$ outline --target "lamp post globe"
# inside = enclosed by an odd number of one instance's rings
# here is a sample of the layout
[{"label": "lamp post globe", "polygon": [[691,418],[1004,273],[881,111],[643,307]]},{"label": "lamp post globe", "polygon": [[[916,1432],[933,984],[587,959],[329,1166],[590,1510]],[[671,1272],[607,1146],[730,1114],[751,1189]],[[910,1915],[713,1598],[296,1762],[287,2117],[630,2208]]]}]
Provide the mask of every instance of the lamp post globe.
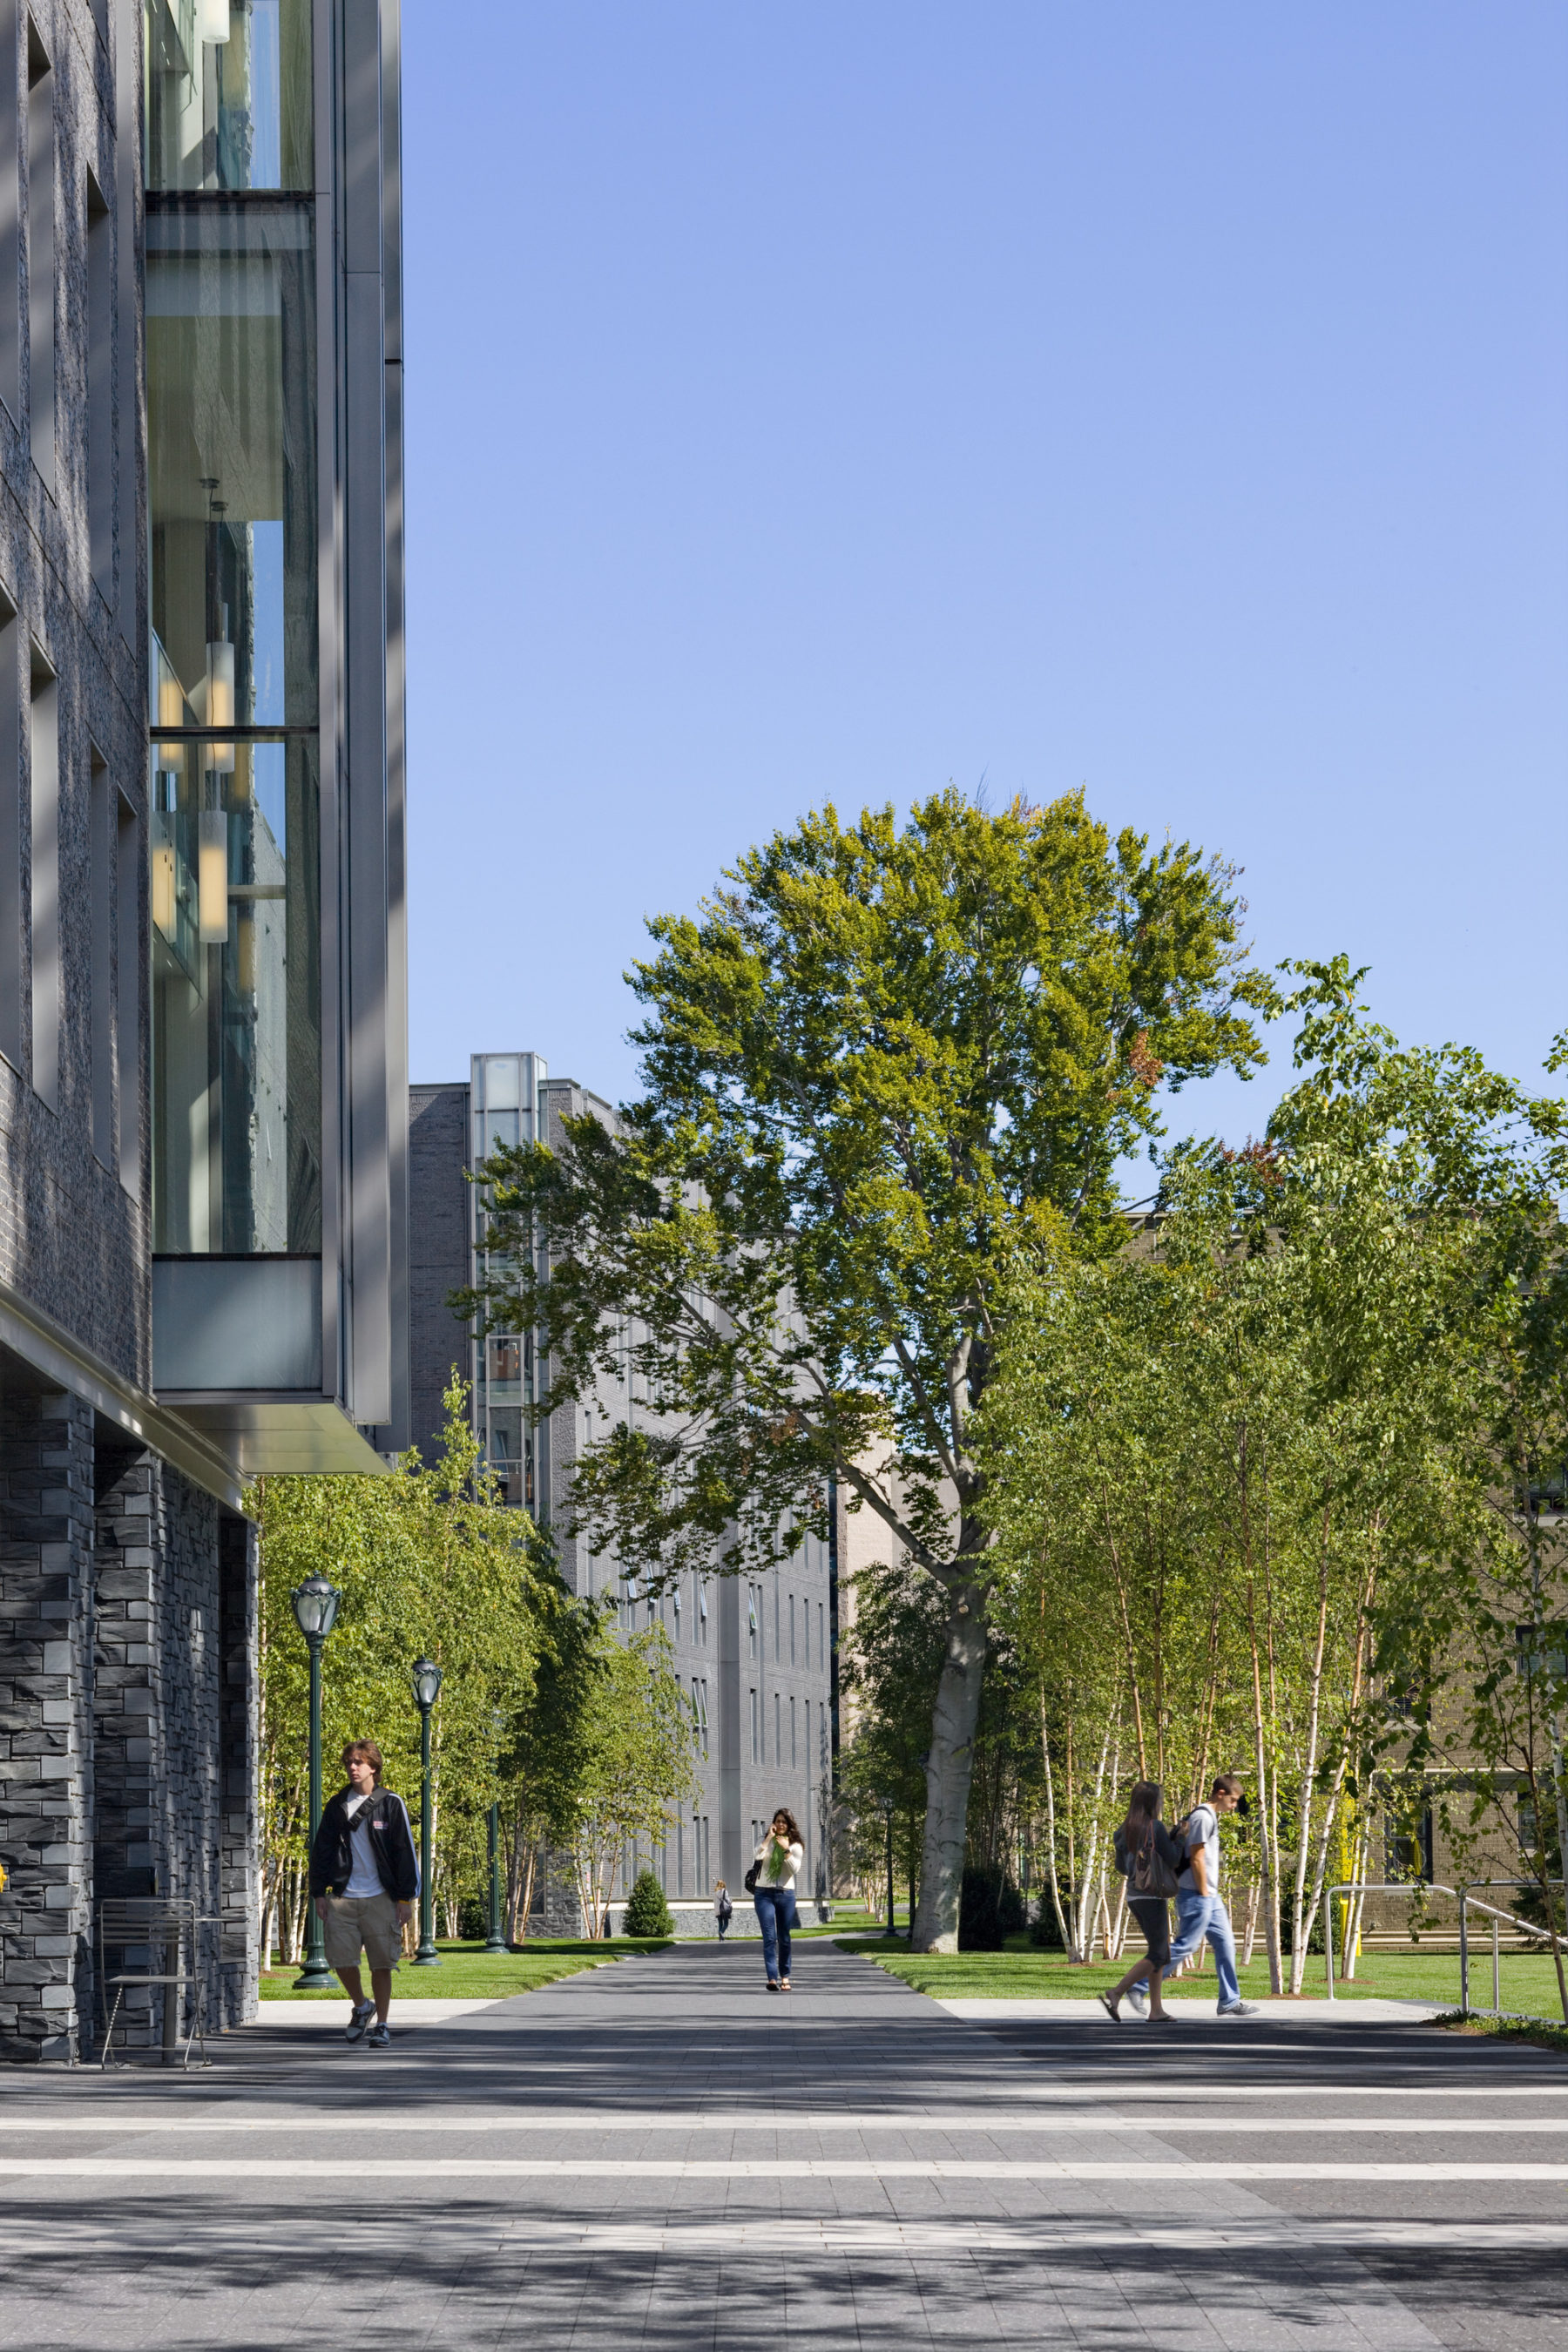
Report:
[{"label": "lamp post globe", "polygon": [[420,1935],[413,1965],[427,1967],[441,1964],[433,1932],[432,1826],[433,1819],[430,1732],[431,1714],[443,1683],[440,1666],[427,1657],[420,1657],[411,1670],[411,1688],[421,1716],[421,1777]]},{"label": "lamp post globe", "polygon": [[[292,1590],[289,1597],[296,1622],[309,1646],[309,1801],[310,1838],[313,1846],[321,1814],[321,1650],[334,1625],[342,1595],[320,1572]],[[325,1962],[322,1925],[313,1901],[308,1901],[306,1914],[307,1941],[302,1970],[295,1985],[296,1991],[331,1989],[334,1979]]]}]

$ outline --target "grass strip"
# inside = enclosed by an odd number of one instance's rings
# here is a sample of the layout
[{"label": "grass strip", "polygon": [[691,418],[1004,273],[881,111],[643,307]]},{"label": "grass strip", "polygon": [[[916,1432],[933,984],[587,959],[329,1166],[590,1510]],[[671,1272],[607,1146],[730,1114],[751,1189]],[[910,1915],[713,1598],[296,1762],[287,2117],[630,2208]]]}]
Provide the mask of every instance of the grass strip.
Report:
[{"label": "grass strip", "polygon": [[[922,1994],[942,1999],[985,2000],[1071,1999],[1090,2001],[1119,1980],[1131,1957],[1118,1962],[1069,1963],[1061,1953],[1030,1946],[1026,1937],[1013,1938],[1002,1952],[961,1952],[955,1955],[910,1954],[902,1937],[838,1936],[838,1948],[866,1958]],[[1417,1950],[1363,1954],[1354,1980],[1335,1982],[1335,1999],[1348,2002],[1374,1999],[1428,2001],[1446,2009],[1458,2007],[1459,1984],[1457,1957]],[[1555,1973],[1549,1958],[1510,1954],[1502,1968],[1504,2000],[1521,2010],[1542,2011],[1556,2002]],[[1214,2000],[1217,1990],[1212,1965],[1173,1981],[1169,1990],[1174,1999]],[[1257,1958],[1239,1972],[1242,1994],[1248,2000],[1269,2000],[1267,1960]],[[1320,2000],[1327,1992],[1321,1955],[1310,1957],[1300,1998]],[[1289,1996],[1278,1999],[1279,2008],[1289,2007]],[[1472,1965],[1472,1991],[1479,1981]]]},{"label": "grass strip", "polygon": [[[500,2000],[535,1990],[582,1971],[625,1958],[649,1956],[668,1948],[669,1940],[616,1937],[600,1942],[568,1938],[534,1938],[516,1952],[488,1952],[479,1941],[437,1941],[442,1965],[417,1968],[405,1961],[395,1972],[394,2002],[424,2000]],[[340,1986],[318,1993],[296,1994],[299,1966],[293,1964],[261,1972],[258,1990],[262,2001],[300,1998],[342,2002],[346,1997]]]}]

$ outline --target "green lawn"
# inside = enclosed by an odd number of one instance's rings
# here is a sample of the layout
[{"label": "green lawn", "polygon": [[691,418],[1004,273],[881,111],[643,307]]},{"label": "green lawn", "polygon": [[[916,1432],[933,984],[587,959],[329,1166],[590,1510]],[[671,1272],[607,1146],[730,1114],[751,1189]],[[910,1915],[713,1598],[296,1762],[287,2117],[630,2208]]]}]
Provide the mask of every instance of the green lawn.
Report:
[{"label": "green lawn", "polygon": [[[1070,1965],[1059,1953],[1038,1949],[1018,1937],[1001,1953],[963,1953],[953,1956],[910,1955],[900,1940],[840,1936],[840,1948],[863,1954],[922,1993],[952,1999],[1092,1998],[1116,1982],[1127,1964]],[[1415,1950],[1363,1955],[1352,1984],[1335,1984],[1338,1999],[1394,1998],[1458,2005],[1458,1958]],[[1502,2006],[1548,2018],[1560,2013],[1554,1968],[1549,1956],[1504,1954],[1501,1963]],[[1213,1999],[1215,1986],[1212,1969],[1184,1977],[1173,1987],[1173,1998]],[[1473,2003],[1491,2000],[1490,1951],[1471,1959],[1470,1995]],[[1242,1991],[1249,1999],[1268,1998],[1268,1962],[1257,1958],[1241,1972]],[[1319,2000],[1327,1992],[1322,1955],[1310,1957],[1302,1993]]]},{"label": "green lawn", "polygon": [[[646,1957],[667,1948],[665,1941],[612,1938],[602,1942],[543,1938],[531,1939],[524,1951],[503,1954],[486,1953],[480,1942],[437,1942],[442,1965],[416,1968],[405,1961],[395,1973],[394,2000],[496,2000],[536,1990],[580,1971],[630,1957]],[[258,1989],[262,2000],[293,1998],[299,1969],[292,1965],[261,1972]],[[298,1997],[342,2001],[346,1996],[335,1986],[331,1991]]]}]

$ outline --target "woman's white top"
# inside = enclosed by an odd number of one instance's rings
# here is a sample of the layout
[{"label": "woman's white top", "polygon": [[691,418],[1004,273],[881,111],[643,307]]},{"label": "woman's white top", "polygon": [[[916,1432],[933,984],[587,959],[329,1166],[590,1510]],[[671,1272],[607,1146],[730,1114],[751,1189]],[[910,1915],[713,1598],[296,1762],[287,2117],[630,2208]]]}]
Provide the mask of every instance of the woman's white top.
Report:
[{"label": "woman's white top", "polygon": [[779,1843],[770,1831],[756,1850],[753,1860],[760,1865],[758,1885],[795,1890],[796,1871],[804,1866],[804,1847],[800,1843]]}]

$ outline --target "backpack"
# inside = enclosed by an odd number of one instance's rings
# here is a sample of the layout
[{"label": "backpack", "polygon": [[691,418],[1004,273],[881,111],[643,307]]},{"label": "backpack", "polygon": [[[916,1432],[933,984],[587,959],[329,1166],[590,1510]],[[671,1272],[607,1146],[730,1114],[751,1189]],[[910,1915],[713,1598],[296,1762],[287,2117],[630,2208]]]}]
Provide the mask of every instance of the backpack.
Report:
[{"label": "backpack", "polygon": [[1131,1894],[1146,1899],[1166,1899],[1177,1892],[1177,1876],[1157,1849],[1154,1823],[1151,1822],[1131,1858],[1129,1877]]}]

